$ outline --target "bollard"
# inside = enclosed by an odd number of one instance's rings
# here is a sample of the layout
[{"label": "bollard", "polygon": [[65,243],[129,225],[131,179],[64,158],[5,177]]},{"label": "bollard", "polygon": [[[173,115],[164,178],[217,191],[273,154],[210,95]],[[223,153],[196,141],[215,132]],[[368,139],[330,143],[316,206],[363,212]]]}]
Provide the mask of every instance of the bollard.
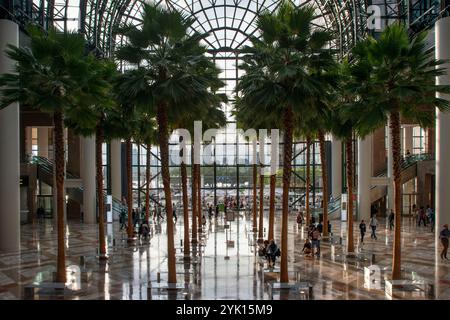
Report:
[{"label": "bollard", "polygon": [[160,272],[158,272],[157,275],[157,282],[160,283]]},{"label": "bollard", "polygon": [[427,296],[428,298],[433,299],[435,298],[435,291],[434,284],[428,283],[427,285],[426,283]]},{"label": "bollard", "polygon": [[308,296],[309,300],[313,300],[313,286],[311,285],[309,285],[309,298]]}]

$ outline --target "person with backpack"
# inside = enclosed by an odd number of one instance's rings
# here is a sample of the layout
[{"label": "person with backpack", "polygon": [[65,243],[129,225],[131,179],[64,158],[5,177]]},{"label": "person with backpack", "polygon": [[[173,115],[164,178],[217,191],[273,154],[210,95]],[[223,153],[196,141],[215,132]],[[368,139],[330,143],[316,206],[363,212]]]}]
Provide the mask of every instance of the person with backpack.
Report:
[{"label": "person with backpack", "polygon": [[375,215],[371,217],[369,224],[371,228],[372,232],[371,234],[371,238],[377,240],[376,231],[377,225],[378,223]]}]

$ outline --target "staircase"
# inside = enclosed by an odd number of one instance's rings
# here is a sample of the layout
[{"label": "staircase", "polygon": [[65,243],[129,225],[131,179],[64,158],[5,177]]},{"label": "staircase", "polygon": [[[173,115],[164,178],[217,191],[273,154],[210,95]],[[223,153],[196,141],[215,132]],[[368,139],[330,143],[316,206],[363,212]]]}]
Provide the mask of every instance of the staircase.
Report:
[{"label": "staircase", "polygon": [[[30,162],[36,165],[37,169],[37,178],[40,179],[48,185],[53,187],[53,162],[47,158],[39,156],[33,156]],[[69,172],[66,172],[66,177],[65,181],[66,193],[69,198],[81,204],[83,203],[83,192],[82,181],[80,177]],[[112,204],[113,216],[118,216],[123,209],[127,212],[127,207],[123,205],[120,200],[113,197]],[[104,192],[104,197],[106,197],[106,192]]]},{"label": "staircase", "polygon": [[[432,154],[423,153],[423,154],[412,155],[407,157],[403,158],[401,164],[401,183],[403,184],[417,176],[417,166],[420,161],[434,160],[434,155]],[[372,186],[371,191],[371,201],[372,203],[387,195],[387,186],[383,185],[377,186]],[[386,170],[377,175],[377,178],[387,178],[387,172]]]}]

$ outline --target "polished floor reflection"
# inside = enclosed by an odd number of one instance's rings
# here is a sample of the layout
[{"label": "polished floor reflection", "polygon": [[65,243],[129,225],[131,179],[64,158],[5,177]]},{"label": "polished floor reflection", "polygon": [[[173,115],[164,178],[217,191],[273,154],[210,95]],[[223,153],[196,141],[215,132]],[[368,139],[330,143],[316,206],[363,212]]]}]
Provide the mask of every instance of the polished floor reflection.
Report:
[{"label": "polished floor reflection", "polygon": [[[393,297],[386,294],[384,277],[389,275],[392,253],[393,232],[383,226],[378,229],[378,240],[371,240],[368,233],[364,245],[357,242],[358,257],[348,257],[342,253],[342,247],[323,242],[320,259],[304,256],[301,252],[306,234],[305,228],[297,226],[295,215],[291,215],[289,226],[289,273],[292,281],[309,282],[313,287],[313,299],[450,299],[450,261],[435,260],[434,234],[428,228],[416,227],[407,219],[403,219],[402,255],[403,279],[423,281],[428,285],[428,290],[422,291],[416,288],[396,291]],[[107,225],[109,262],[99,263],[96,250],[97,240],[97,226],[70,222],[67,228],[67,254],[68,290],[58,295],[54,291],[42,289],[35,299],[168,299],[167,293],[154,289],[167,279],[167,243],[165,222],[151,221],[151,240],[128,245],[125,232],[120,231],[117,223]],[[176,236],[177,274],[178,282],[185,285],[186,289],[178,292],[177,299],[269,299],[268,283],[276,278],[278,274],[260,266],[256,251],[254,235],[251,231],[250,216],[241,212],[233,221],[227,222],[221,217],[206,222],[200,245],[193,248],[195,258],[189,263],[183,262],[182,243],[184,226],[182,217],[176,222]],[[22,249],[20,254],[0,254],[0,299],[24,299],[24,287],[30,284],[50,283],[55,269],[56,247],[56,234],[50,221],[40,224],[22,226]],[[375,285],[364,280],[364,268],[371,265],[372,257],[380,276],[381,281]],[[345,245],[346,224],[335,220],[331,223],[334,236],[343,236]],[[280,215],[276,219],[276,241],[279,242],[280,228]],[[149,282],[153,283],[152,297],[148,297]],[[359,233],[355,224],[355,240]],[[264,222],[267,231],[267,215]]]}]

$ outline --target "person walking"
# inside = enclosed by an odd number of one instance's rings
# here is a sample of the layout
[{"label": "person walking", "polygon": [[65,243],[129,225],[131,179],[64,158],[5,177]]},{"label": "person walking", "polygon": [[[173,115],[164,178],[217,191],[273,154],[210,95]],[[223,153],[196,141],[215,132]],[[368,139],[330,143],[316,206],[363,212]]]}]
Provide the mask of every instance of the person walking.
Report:
[{"label": "person walking", "polygon": [[363,243],[364,243],[364,238],[366,231],[366,225],[364,220],[361,220],[361,222],[359,226],[360,232],[360,242]]},{"label": "person walking", "polygon": [[378,223],[375,215],[373,215],[370,220],[369,224],[371,228],[372,231],[371,235],[371,239],[373,239],[377,240],[376,231],[377,225]]},{"label": "person walking", "polygon": [[389,230],[393,230],[394,226],[394,221],[395,215],[392,209],[391,210],[388,218],[389,224]]},{"label": "person walking", "polygon": [[303,212],[301,211],[300,210],[297,216],[297,225],[298,223],[301,227],[302,226],[303,220]]},{"label": "person walking", "polygon": [[415,227],[418,223],[418,209],[416,204],[413,204],[412,209],[412,214],[413,224]]},{"label": "person walking", "polygon": [[127,219],[127,215],[125,207],[122,207],[122,208],[120,212],[119,218],[120,226],[120,230],[127,229],[127,225],[126,223]]},{"label": "person walking", "polygon": [[320,254],[320,233],[317,227],[313,229],[312,236],[312,245],[313,255],[314,253],[314,248],[317,248],[315,255],[316,254],[319,258]]},{"label": "person walking", "polygon": [[213,214],[213,211],[212,204],[209,204],[208,207],[208,214],[210,220]]},{"label": "person walking", "polygon": [[450,260],[447,257],[447,253],[449,245],[450,230],[448,228],[448,224],[445,224],[440,232],[440,233],[439,237],[443,246],[443,250],[442,250],[440,255],[442,260],[444,260],[444,257],[446,260]]},{"label": "person walking", "polygon": [[425,211],[423,206],[421,206],[419,212],[419,220],[418,224],[419,228],[421,225],[422,220],[424,225],[426,228],[426,216]]},{"label": "person walking", "polygon": [[176,209],[175,203],[172,204],[173,212],[173,217],[175,221],[176,222],[177,222],[177,218]]},{"label": "person walking", "polygon": [[162,210],[161,206],[158,206],[157,213],[157,218],[160,219],[164,219],[163,215],[162,214]]}]

